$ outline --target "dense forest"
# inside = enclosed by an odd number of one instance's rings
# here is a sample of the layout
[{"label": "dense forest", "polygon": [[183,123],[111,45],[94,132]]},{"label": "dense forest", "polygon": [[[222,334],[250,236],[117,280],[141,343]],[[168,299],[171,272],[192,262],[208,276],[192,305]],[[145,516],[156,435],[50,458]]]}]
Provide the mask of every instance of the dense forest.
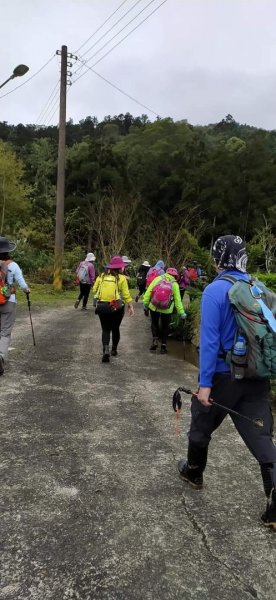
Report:
[{"label": "dense forest", "polygon": [[[158,119],[152,123],[145,115],[134,117],[128,113],[112,117],[108,115],[101,123],[94,117],[88,117],[77,124],[67,122],[67,137],[65,219],[66,236],[64,260],[64,267],[70,270],[87,249],[96,251],[98,262],[103,263],[114,253],[129,254],[136,264],[141,260],[161,257],[168,263],[180,264],[195,258],[208,268],[209,252],[212,241],[219,234],[236,233],[245,238],[250,248],[251,268],[271,271],[275,268],[276,226],[276,131],[267,131],[239,124],[229,115],[217,124],[205,126],[193,126],[185,121],[175,122],[171,119]],[[54,126],[37,128],[33,125],[12,125],[0,122],[0,213],[1,233],[18,241],[17,257],[26,271],[35,273],[46,280],[51,277],[52,270],[55,223],[56,175],[58,130]]]}]

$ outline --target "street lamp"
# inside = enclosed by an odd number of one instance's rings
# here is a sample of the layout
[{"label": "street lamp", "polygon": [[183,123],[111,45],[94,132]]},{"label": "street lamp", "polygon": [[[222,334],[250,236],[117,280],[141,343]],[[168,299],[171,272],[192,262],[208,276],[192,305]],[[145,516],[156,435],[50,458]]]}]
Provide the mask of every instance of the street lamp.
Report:
[{"label": "street lamp", "polygon": [[13,73],[5,82],[0,85],[0,89],[1,88],[5,85],[11,80],[17,77],[20,77],[24,75],[29,71],[29,67],[23,64],[19,64],[13,71]]}]

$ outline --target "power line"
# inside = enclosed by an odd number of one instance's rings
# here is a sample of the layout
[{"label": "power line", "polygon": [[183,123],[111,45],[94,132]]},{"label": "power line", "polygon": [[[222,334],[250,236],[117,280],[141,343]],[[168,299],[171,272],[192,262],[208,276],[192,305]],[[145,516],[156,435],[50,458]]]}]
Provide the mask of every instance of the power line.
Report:
[{"label": "power line", "polygon": [[52,103],[52,99],[53,95],[55,98],[56,94],[57,93],[55,93],[59,85],[59,79],[58,81],[55,85],[47,101],[36,120],[36,125],[40,123],[43,120],[41,119],[45,119],[50,106]]},{"label": "power line", "polygon": [[160,115],[153,110],[123,90],[118,86],[97,72],[91,67],[86,67],[92,72],[111,86],[118,91],[127,97],[153,114],[157,117]]},{"label": "power line", "polygon": [[55,53],[43,66],[30,77],[27,79],[21,84],[14,88],[10,91],[0,96],[0,99],[5,97],[16,91],[18,89],[25,85],[41,72],[54,58],[55,57]]},{"label": "power line", "polygon": [[[169,0],[162,0],[164,1],[150,13],[129,32],[120,40],[109,50],[92,65],[90,66],[94,67],[116,48],[119,45],[137,29],[160,8],[164,4]],[[73,84],[77,82],[82,76],[86,74],[89,69],[88,68],[89,65],[86,63],[91,60],[91,56],[85,64],[87,68],[87,70],[76,78]]]},{"label": "power line", "polygon": [[78,49],[74,51],[74,54],[76,54],[101,30],[104,26],[119,10],[128,0],[124,0],[118,7],[102,24],[102,25],[97,28],[94,32]]},{"label": "power line", "polygon": [[[121,29],[116,33],[95,52],[92,56],[88,57],[87,62],[91,60],[102,50],[111,42],[134,21],[135,21],[137,17],[145,11],[152,3],[156,1],[157,0],[150,0],[146,6],[139,12]],[[78,72],[82,67],[78,67],[74,72],[74,74]],[[134,7],[138,4],[141,0],[137,0],[137,1]],[[94,47],[92,45],[92,47],[90,49]],[[80,58],[83,58],[84,54],[83,56]]]},{"label": "power line", "polygon": [[[137,0],[134,5],[117,20],[100,38],[82,54],[80,58],[82,58],[91,50],[104,38],[126,17],[142,0]],[[77,68],[74,72],[73,74],[75,74],[78,72],[83,70],[84,66],[83,64]],[[106,43],[108,44],[111,40],[110,40]],[[116,33],[115,38],[117,34]],[[156,0],[151,0],[154,1]]]},{"label": "power line", "polygon": [[43,126],[46,127],[49,125],[54,115],[59,107],[59,98],[58,100],[55,104],[51,113],[48,118],[47,122],[45,122]]},{"label": "power line", "polygon": [[[133,6],[117,21],[89,48],[81,55],[81,58],[87,54],[91,50],[114,28],[120,22],[140,3],[144,0],[137,0]],[[135,19],[140,13],[133,18]],[[150,1],[154,1],[156,0],[152,0]]]},{"label": "power line", "polygon": [[43,122],[41,117],[40,122],[40,124],[38,121],[37,125],[43,125],[43,123],[45,123],[48,118],[50,114],[52,114],[53,107],[55,107],[58,105],[59,99],[59,89],[57,89],[52,99],[50,104],[47,109],[47,110],[43,116]]}]

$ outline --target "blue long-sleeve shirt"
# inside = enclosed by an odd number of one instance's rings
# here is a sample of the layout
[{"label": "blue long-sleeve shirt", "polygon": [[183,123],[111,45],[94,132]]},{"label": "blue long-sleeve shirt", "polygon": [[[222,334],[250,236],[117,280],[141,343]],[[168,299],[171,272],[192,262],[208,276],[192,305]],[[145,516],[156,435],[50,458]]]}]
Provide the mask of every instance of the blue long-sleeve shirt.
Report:
[{"label": "blue long-sleeve shirt", "polygon": [[[10,285],[14,285],[15,283],[20,286],[21,289],[27,289],[28,285],[25,280],[23,276],[22,272],[19,266],[16,262],[12,261],[8,266],[7,276],[7,280],[9,284]],[[9,301],[10,302],[16,303],[16,294],[11,294]]]},{"label": "blue long-sleeve shirt", "polygon": [[232,348],[236,329],[236,323],[233,310],[228,297],[228,292],[232,284],[228,281],[220,280],[223,275],[230,275],[240,279],[249,280],[249,274],[234,270],[232,271],[227,270],[219,274],[212,283],[207,286],[203,292],[201,304],[201,318],[200,335],[199,384],[203,387],[212,387],[213,376],[217,372],[229,372],[230,368],[219,354]]}]

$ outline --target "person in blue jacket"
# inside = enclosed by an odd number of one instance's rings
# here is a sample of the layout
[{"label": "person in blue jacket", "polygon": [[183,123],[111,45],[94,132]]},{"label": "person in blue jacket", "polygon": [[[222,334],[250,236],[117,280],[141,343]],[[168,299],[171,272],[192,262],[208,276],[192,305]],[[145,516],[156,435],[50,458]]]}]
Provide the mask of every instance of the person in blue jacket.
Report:
[{"label": "person in blue jacket", "polygon": [[198,489],[203,487],[203,475],[207,462],[208,447],[212,434],[223,421],[228,412],[211,404],[209,398],[248,417],[257,417],[263,419],[264,428],[257,428],[248,421],[237,416],[231,416],[233,423],[250,451],[260,464],[264,489],[267,499],[267,507],[261,518],[263,524],[276,530],[276,448],[272,440],[273,422],[269,401],[270,383],[268,379],[231,379],[230,367],[225,361],[225,352],[232,349],[236,332],[236,321],[228,296],[231,282],[220,279],[227,274],[239,279],[250,279],[246,271],[247,257],[245,245],[239,236],[226,235],[217,239],[213,248],[213,257],[218,275],[205,289],[202,296],[201,309],[199,375],[199,388],[197,397],[192,398],[188,451],[187,459],[183,459],[178,462],[178,470],[182,479]]}]

